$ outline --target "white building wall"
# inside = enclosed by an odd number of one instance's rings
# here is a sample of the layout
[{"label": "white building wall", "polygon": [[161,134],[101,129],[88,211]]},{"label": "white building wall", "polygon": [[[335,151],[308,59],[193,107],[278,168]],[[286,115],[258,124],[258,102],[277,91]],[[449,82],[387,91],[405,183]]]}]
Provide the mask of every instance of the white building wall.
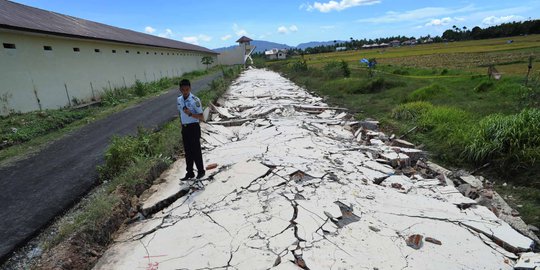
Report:
[{"label": "white building wall", "polygon": [[[83,101],[89,101],[94,98],[98,98],[105,88],[114,88],[133,85],[137,79],[147,83],[165,77],[171,77],[180,76],[184,73],[207,68],[201,62],[201,58],[207,54],[197,52],[109,42],[86,40],[0,29],[0,114],[5,115],[11,112],[26,112],[40,109],[56,109],[70,105],[70,100],[74,98]],[[16,49],[5,49],[2,43],[15,44]],[[52,51],[45,51],[43,46],[52,46]],[[72,48],[79,48],[80,52],[75,52]],[[99,48],[99,52],[94,51]]]},{"label": "white building wall", "polygon": [[237,46],[226,51],[220,53],[218,57],[218,63],[221,65],[241,65],[245,64],[245,56],[249,55],[250,52],[253,47],[244,43]]}]

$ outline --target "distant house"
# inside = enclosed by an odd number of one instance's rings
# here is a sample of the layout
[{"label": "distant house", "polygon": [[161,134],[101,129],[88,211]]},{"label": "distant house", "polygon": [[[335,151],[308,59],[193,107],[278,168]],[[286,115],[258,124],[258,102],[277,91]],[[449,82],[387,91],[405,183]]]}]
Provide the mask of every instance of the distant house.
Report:
[{"label": "distant house", "polygon": [[393,47],[397,47],[401,45],[401,42],[398,40],[393,40],[389,42],[389,46]]},{"label": "distant house", "polygon": [[423,42],[424,43],[431,43],[435,41],[431,38],[426,38],[428,39],[424,39]]},{"label": "distant house", "polygon": [[417,40],[415,39],[410,39],[412,40],[408,40],[401,43],[401,45],[405,46],[410,45],[408,46],[415,45],[417,44]]},{"label": "distant house", "polygon": [[336,47],[336,51],[346,51],[347,49],[347,47]]},{"label": "distant house", "polygon": [[265,51],[265,55],[269,60],[273,60],[280,59],[278,60],[285,59],[286,59],[287,53],[287,51],[286,50],[274,49],[276,48],[272,49],[267,51]]}]

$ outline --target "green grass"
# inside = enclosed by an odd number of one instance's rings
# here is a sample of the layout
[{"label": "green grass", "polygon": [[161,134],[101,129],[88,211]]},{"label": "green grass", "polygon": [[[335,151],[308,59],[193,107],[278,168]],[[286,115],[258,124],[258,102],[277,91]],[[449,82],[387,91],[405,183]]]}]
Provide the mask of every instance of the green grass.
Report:
[{"label": "green grass", "polygon": [[[5,117],[0,117],[0,146],[0,165],[6,165],[11,162],[21,159],[30,154],[38,151],[49,143],[92,122],[102,119],[114,113],[118,112],[162,93],[177,84],[178,78],[169,79],[165,78],[155,82],[147,83],[137,82],[134,86],[129,88],[105,89],[101,106],[95,107],[89,107],[81,109],[69,109],[47,110],[40,112],[33,112],[21,114],[15,114]],[[217,72],[220,68],[216,67],[206,71],[196,71],[184,74],[183,78],[187,78],[193,80],[213,72]]]},{"label": "green grass", "polygon": [[436,83],[430,85],[426,87],[420,88],[416,90],[409,94],[409,100],[414,101],[423,101],[430,100],[437,96],[446,96],[450,94],[450,93],[447,88]]}]

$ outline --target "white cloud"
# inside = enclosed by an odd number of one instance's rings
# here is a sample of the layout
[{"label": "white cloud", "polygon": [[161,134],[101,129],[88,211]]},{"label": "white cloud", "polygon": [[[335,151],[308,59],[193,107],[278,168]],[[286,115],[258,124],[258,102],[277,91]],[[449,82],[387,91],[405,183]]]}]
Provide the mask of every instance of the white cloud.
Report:
[{"label": "white cloud", "polygon": [[199,41],[198,37],[194,36],[187,36],[189,37],[184,37],[181,39],[185,42],[190,43],[195,45],[199,45]]},{"label": "white cloud", "polygon": [[236,24],[233,24],[233,30],[237,36],[244,36],[248,35],[248,33],[245,29],[241,28],[238,24],[234,23]]},{"label": "white cloud", "polygon": [[231,37],[232,39],[232,35],[228,34],[226,35],[222,37],[221,36],[221,40],[226,41],[230,39]]},{"label": "white cloud", "polygon": [[202,34],[197,37],[202,41],[207,42],[208,42],[212,40],[212,37]]},{"label": "white cloud", "polygon": [[168,38],[172,38],[174,35],[173,31],[170,29],[166,29],[165,32],[158,34],[159,37]]},{"label": "white cloud", "polygon": [[489,26],[492,25],[496,25],[509,22],[515,21],[519,21],[524,20],[524,17],[516,15],[510,15],[508,16],[499,16],[501,17],[493,16],[489,16],[485,18],[482,20],[482,24]]},{"label": "white cloud", "polygon": [[156,30],[156,29],[150,26],[146,26],[145,28],[145,32],[151,34],[153,34]]},{"label": "white cloud", "polygon": [[353,7],[364,5],[371,5],[381,3],[381,0],[342,0],[338,2],[333,0],[325,3],[315,2],[312,4],[302,4],[299,8],[305,8],[309,11],[317,10],[321,12],[325,13],[333,11],[339,11],[347,9]]},{"label": "white cloud", "polygon": [[279,26],[277,30],[278,32],[279,33],[285,34],[288,33],[288,28],[284,26],[280,26],[280,28]]},{"label": "white cloud", "polygon": [[202,34],[195,36],[187,36],[182,38],[183,41],[189,43],[196,45],[199,45],[201,41],[202,42],[208,42],[212,40],[212,37]]},{"label": "white cloud", "polygon": [[454,19],[450,17],[446,17],[444,18],[438,19],[434,19],[429,22],[424,25],[426,26],[445,26],[453,22],[454,20]]},{"label": "white cloud", "polygon": [[296,32],[298,31],[298,27],[296,25],[292,25],[288,27],[284,26],[282,26],[278,27],[277,32],[283,34],[287,34],[291,32]]},{"label": "white cloud", "polygon": [[442,7],[429,7],[412,10],[401,12],[396,12],[390,11],[382,16],[363,19],[358,20],[358,22],[381,23],[391,23],[409,21],[417,21],[431,18],[435,17],[448,15],[462,13],[470,12],[476,10],[476,9],[473,5],[469,5],[462,8],[455,9]]}]

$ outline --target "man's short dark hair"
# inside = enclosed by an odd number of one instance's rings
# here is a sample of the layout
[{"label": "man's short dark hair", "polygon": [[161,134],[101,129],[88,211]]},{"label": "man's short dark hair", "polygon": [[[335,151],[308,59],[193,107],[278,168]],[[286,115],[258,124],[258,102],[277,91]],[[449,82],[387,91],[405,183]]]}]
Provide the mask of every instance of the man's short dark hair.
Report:
[{"label": "man's short dark hair", "polygon": [[185,86],[191,86],[190,81],[188,79],[185,79],[181,80],[179,85],[180,87]]}]

